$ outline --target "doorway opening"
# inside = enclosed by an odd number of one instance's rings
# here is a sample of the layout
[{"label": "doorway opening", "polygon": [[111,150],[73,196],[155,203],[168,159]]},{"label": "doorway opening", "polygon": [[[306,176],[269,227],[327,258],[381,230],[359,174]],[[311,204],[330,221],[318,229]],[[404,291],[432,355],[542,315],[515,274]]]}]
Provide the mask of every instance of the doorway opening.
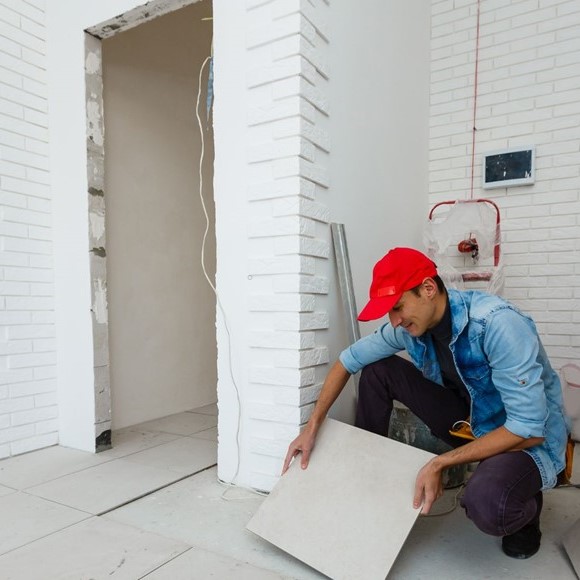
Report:
[{"label": "doorway opening", "polygon": [[[94,89],[95,62],[87,64],[87,91],[90,204],[95,361],[96,433],[97,451],[111,446],[111,431],[209,406],[217,403],[215,296],[205,277],[215,278],[215,220],[213,194],[213,133],[207,100],[209,68],[207,59],[212,47],[212,8],[209,0],[188,3],[178,0],[173,5],[167,2],[159,3],[167,12],[151,18],[151,3],[115,21],[88,31],[99,38],[100,62],[95,73],[102,78],[101,122],[105,137],[100,144],[94,137],[96,121],[90,117],[98,97]],[[103,302],[104,314],[97,309]],[[204,152],[201,167],[202,139]],[[205,239],[202,265],[202,244]]]}]

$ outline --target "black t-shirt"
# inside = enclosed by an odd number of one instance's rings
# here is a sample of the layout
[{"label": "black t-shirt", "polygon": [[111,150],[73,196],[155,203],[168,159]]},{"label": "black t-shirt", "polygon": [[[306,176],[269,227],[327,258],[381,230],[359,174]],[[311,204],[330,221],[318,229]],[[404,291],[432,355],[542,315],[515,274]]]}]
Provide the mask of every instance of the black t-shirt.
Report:
[{"label": "black t-shirt", "polygon": [[433,328],[429,332],[432,338],[437,358],[441,369],[442,379],[445,387],[457,391],[458,394],[467,400],[471,399],[469,394],[457,371],[450,348],[450,344],[452,335],[451,322],[451,316],[448,299],[442,320]]}]

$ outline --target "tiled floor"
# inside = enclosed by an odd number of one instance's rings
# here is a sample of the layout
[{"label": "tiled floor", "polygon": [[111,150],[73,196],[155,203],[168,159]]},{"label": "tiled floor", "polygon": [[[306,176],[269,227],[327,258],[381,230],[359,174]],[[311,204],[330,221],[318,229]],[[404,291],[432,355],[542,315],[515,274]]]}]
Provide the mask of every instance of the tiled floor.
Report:
[{"label": "tiled floor", "polygon": [[[114,433],[114,449],[97,455],[55,447],[0,461],[0,580],[122,579],[139,580],[239,579],[244,580],[319,579],[323,576],[244,529],[264,498],[241,489],[223,487],[217,480],[216,469],[217,411],[214,405],[150,422]],[[436,580],[499,578],[573,580],[576,576],[561,546],[562,535],[580,516],[580,491],[570,488],[546,492],[542,548],[538,555],[528,561],[518,561],[505,557],[499,548],[499,540],[477,532],[459,508],[446,516],[419,518],[389,576],[389,580],[429,579]],[[453,501],[454,491],[448,491],[437,507],[441,511]],[[577,452],[575,481],[580,481],[580,456]]]}]

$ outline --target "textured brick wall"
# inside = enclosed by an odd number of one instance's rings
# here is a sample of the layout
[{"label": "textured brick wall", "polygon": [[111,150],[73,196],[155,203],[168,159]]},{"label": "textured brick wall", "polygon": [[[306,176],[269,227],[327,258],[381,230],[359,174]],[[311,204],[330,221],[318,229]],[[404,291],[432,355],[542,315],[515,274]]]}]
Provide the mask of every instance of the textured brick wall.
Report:
[{"label": "textured brick wall", "polygon": [[57,443],[57,411],[55,371],[56,351],[54,323],[51,227],[51,205],[48,172],[48,136],[45,53],[44,0],[0,0],[0,209],[2,216],[0,227],[0,323],[2,330],[0,357],[0,458]]},{"label": "textured brick wall", "polygon": [[328,362],[328,348],[318,345],[317,331],[329,328],[329,315],[318,303],[319,297],[328,293],[328,279],[317,275],[317,263],[329,259],[329,243],[318,237],[317,228],[329,220],[329,208],[317,201],[317,196],[328,188],[327,162],[329,149],[328,138],[323,125],[329,114],[325,94],[329,74],[325,56],[329,38],[325,25],[330,7],[324,0],[278,0],[268,3],[258,0],[246,2],[250,27],[247,38],[249,64],[248,83],[251,106],[248,117],[249,169],[248,196],[252,221],[248,226],[252,252],[247,266],[252,290],[249,302],[251,356],[247,402],[249,414],[251,486],[269,490],[277,479],[288,441],[298,433],[299,426],[307,420],[321,387],[316,378],[315,368]]},{"label": "textured brick wall", "polygon": [[[489,197],[501,207],[503,236],[502,248],[506,266],[505,295],[534,317],[555,367],[580,357],[580,167],[580,2],[573,0],[482,0],[481,5],[481,27],[474,197]],[[432,0],[430,142],[430,203],[470,197],[471,145],[477,0]],[[505,189],[481,190],[481,154],[487,151],[521,145],[536,145],[536,181],[534,185]]]}]

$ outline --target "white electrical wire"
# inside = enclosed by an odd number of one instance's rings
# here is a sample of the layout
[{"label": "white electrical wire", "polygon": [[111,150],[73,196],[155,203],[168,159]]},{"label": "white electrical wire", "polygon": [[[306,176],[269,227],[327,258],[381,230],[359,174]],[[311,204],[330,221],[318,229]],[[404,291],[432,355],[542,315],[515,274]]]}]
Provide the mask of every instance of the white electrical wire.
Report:
[{"label": "white electrical wire", "polygon": [[[216,296],[217,303],[222,315],[224,327],[228,338],[228,364],[230,377],[234,388],[237,402],[236,455],[236,468],[231,483],[224,482],[218,479],[221,484],[228,487],[221,496],[225,501],[237,501],[251,498],[251,496],[237,497],[229,499],[225,497],[227,493],[231,488],[236,488],[241,489],[236,484],[236,480],[239,474],[241,445],[240,442],[241,420],[241,402],[239,390],[233,373],[232,354],[232,341],[225,311],[216,287],[208,275],[205,263],[205,250],[206,242],[210,226],[210,222],[203,194],[203,173],[202,171],[205,154],[205,144],[202,123],[199,112],[203,72],[208,62],[213,57],[207,56],[200,69],[198,83],[198,91],[196,103],[196,116],[200,133],[201,145],[199,168],[199,195],[206,222],[206,226],[202,240],[201,257],[201,264],[204,276],[207,282]],[[240,487],[253,495],[267,496],[267,493],[244,487]]]},{"label": "white electrical wire", "polygon": [[241,418],[241,401],[238,387],[233,374],[232,355],[232,344],[231,335],[227,321],[227,317],[215,285],[211,280],[207,272],[205,262],[205,247],[210,225],[209,217],[203,196],[203,174],[202,170],[205,153],[205,145],[203,127],[199,112],[201,93],[203,72],[208,62],[213,57],[207,56],[200,69],[198,83],[198,91],[196,105],[196,116],[200,132],[201,144],[201,148],[199,164],[199,195],[206,222],[206,225],[202,241],[201,256],[201,266],[206,280],[216,296],[217,303],[222,315],[224,327],[228,338],[228,362],[230,378],[234,387],[238,408],[237,417],[236,440],[237,451],[236,460],[236,468],[232,480],[232,484],[234,484],[239,474],[240,462],[240,440]]}]

